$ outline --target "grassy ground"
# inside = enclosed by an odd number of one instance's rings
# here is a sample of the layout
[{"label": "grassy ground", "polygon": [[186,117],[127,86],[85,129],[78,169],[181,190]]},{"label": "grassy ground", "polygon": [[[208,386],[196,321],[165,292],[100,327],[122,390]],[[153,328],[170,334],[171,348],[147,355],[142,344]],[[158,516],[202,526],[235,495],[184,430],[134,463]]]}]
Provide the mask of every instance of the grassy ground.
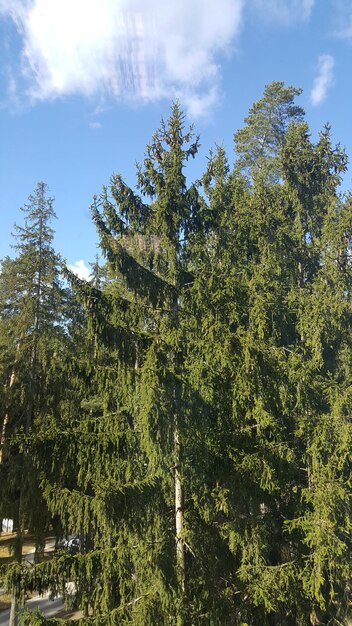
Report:
[{"label": "grassy ground", "polygon": [[11,597],[5,594],[1,594],[0,597],[0,612],[4,610],[9,609],[11,605]]},{"label": "grassy ground", "polygon": [[[16,535],[15,533],[0,533],[0,565],[5,563],[11,561],[12,557],[12,546],[14,542]],[[29,553],[34,551],[35,547],[35,541],[34,536],[26,532],[24,536],[23,549],[23,554],[24,556]],[[46,540],[55,539],[52,537],[47,537]]]}]

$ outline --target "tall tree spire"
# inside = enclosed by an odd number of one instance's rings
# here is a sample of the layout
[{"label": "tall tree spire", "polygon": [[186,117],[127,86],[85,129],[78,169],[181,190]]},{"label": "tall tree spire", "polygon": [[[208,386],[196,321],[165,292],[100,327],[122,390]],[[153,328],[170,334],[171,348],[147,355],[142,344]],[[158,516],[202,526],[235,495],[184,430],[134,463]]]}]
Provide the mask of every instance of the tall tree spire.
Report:
[{"label": "tall tree spire", "polygon": [[238,157],[237,166],[251,182],[259,178],[269,181],[277,181],[280,175],[279,151],[285,139],[285,134],[290,122],[303,120],[304,110],[294,103],[294,98],[301,94],[302,90],[294,87],[286,87],[283,82],[275,81],[265,87],[263,97],[252,105],[245,120],[246,125],[234,134],[235,148]]}]

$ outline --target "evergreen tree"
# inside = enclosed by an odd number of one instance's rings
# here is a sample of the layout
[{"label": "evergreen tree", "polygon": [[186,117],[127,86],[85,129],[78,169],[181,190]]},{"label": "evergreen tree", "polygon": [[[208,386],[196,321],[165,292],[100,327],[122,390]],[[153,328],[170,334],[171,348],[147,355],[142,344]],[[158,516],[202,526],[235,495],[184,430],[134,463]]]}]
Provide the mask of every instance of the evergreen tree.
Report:
[{"label": "evergreen tree", "polygon": [[[301,109],[293,103],[300,91],[274,82],[250,111],[246,128],[235,134],[239,158],[232,171],[222,147],[211,154],[201,185],[187,187],[183,169],[188,158],[196,155],[199,143],[184,131],[182,112],[176,104],[169,119],[153,136],[137,178],[138,195],[117,174],[94,202],[92,211],[107,262],[107,279],[101,282],[97,266],[91,284],[69,276],[85,308],[89,337],[81,340],[81,354],[69,362],[76,399],[69,398],[66,416],[75,411],[77,419],[61,420],[56,430],[36,434],[28,444],[40,475],[42,491],[51,514],[59,517],[64,532],[79,532],[82,545],[78,554],[59,553],[51,562],[38,565],[34,575],[24,574],[29,588],[60,590],[67,596],[66,581],[75,582],[77,604],[85,611],[81,624],[252,626],[283,626],[346,622],[350,619],[351,501],[350,451],[351,447],[351,197],[340,197],[338,190],[347,159],[341,147],[332,145],[328,126],[313,143]],[[19,585],[23,578],[17,569],[8,578]]]},{"label": "evergreen tree", "polygon": [[294,98],[303,90],[292,87],[286,87],[283,82],[275,81],[265,87],[263,97],[252,105],[245,120],[246,125],[237,131],[234,136],[236,152],[238,156],[237,167],[243,171],[250,182],[259,177],[269,181],[276,182],[280,176],[279,159],[280,148],[285,138],[286,132],[291,121],[301,121],[305,111],[294,103]]},{"label": "evergreen tree", "polygon": [[352,217],[350,199],[340,197],[337,190],[342,172],[346,170],[346,156],[339,146],[332,147],[329,126],[324,128],[316,145],[311,143],[306,125],[291,125],[282,157],[287,205],[293,220],[292,237],[295,243],[296,286],[290,293],[291,306],[296,314],[296,339],[288,363],[292,397],[297,398],[293,412],[298,455],[297,464],[303,473],[299,487],[301,504],[286,525],[294,537],[299,539],[297,578],[301,585],[312,624],[330,620],[350,619],[347,564],[350,560],[351,546],[348,534],[351,521],[349,506],[350,496],[350,467],[348,459],[351,442],[349,418],[351,408],[349,394],[351,379],[346,363],[351,361],[351,312],[350,301],[351,267],[348,261],[351,242]]},{"label": "evergreen tree", "polygon": [[[77,598],[86,615],[91,614],[95,624],[119,623],[123,620],[138,624],[182,624],[186,618],[191,590],[185,562],[193,551],[187,545],[186,517],[190,514],[185,507],[185,464],[190,452],[194,428],[191,405],[183,371],[186,346],[184,332],[186,313],[183,309],[183,299],[191,278],[187,270],[193,237],[200,227],[201,202],[194,186],[187,188],[183,168],[188,158],[195,156],[199,139],[192,140],[192,131],[184,133],[182,113],[176,104],[169,119],[154,135],[143,165],[138,170],[138,186],[147,203],[129,188],[118,175],[112,177],[110,185],[93,204],[93,217],[100,235],[102,249],[108,260],[109,278],[102,290],[71,277],[78,292],[85,302],[95,346],[93,386],[97,390],[82,405],[79,430],[73,431],[75,438],[65,444],[65,454],[71,457],[75,449],[76,469],[67,483],[67,475],[61,477],[45,465],[41,467],[46,498],[51,512],[60,515],[64,528],[79,531],[85,542],[79,559],[66,555],[65,562],[77,586]],[[56,457],[59,441],[54,441],[51,457]]]},{"label": "evergreen tree", "polygon": [[58,346],[64,335],[63,310],[65,295],[59,279],[59,259],[52,247],[53,232],[49,223],[55,216],[51,198],[47,198],[47,186],[40,182],[24,207],[25,219],[24,227],[16,226],[16,246],[17,256],[13,259],[6,257],[2,263],[0,278],[0,333],[4,365],[2,369],[4,390],[1,407],[2,417],[1,440],[1,464],[0,518],[7,517],[13,518],[16,531],[15,554],[17,561],[21,561],[24,529],[28,529],[36,533],[36,547],[38,559],[44,547],[44,534],[48,527],[49,518],[43,503],[31,457],[19,442],[18,436],[29,435],[33,430],[40,429],[48,411],[55,412],[60,393],[52,375],[59,352]]},{"label": "evergreen tree", "polygon": [[[337,194],[341,174],[346,170],[346,156],[339,146],[333,148],[327,126],[316,144],[311,142],[305,122],[289,124],[276,150],[276,166],[282,180],[257,175],[249,189],[237,163],[232,173],[221,147],[211,158],[202,182],[209,202],[207,213],[209,228],[195,258],[194,279],[190,292],[190,305],[197,308],[187,363],[194,385],[219,423],[211,429],[208,462],[214,474],[209,487],[200,472],[199,492],[204,494],[199,506],[199,516],[212,517],[219,531],[215,544],[222,563],[216,580],[219,588],[218,611],[221,607],[221,580],[226,579],[229,604],[233,609],[213,624],[317,624],[321,621],[348,618],[348,578],[350,514],[347,510],[350,495],[346,453],[350,448],[349,429],[345,420],[349,395],[336,407],[337,389],[350,389],[350,370],[345,368],[350,359],[350,271],[351,221],[350,200],[345,201]],[[335,445],[342,455],[340,464],[333,452]]]}]

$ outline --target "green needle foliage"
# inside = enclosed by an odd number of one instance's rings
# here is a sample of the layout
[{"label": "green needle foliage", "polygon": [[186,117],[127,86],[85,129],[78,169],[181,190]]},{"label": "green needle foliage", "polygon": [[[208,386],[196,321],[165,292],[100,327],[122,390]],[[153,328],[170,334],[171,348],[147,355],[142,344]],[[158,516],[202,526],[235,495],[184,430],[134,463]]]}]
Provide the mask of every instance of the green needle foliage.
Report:
[{"label": "green needle foliage", "polygon": [[[26,439],[55,422],[60,412],[62,390],[65,386],[62,359],[68,339],[68,322],[65,314],[68,303],[68,292],[62,286],[59,269],[60,261],[52,246],[53,233],[51,222],[55,216],[52,199],[48,197],[48,189],[45,183],[40,182],[24,207],[24,226],[15,226],[16,250],[17,255],[12,259],[8,257],[2,261],[0,276],[0,313],[1,375],[3,392],[0,399],[1,419],[0,464],[0,518],[13,518],[16,533],[13,550],[17,565],[21,564],[24,531],[28,529],[34,536],[36,562],[43,557],[45,540],[51,519],[43,497],[35,464],[35,457],[25,443]],[[23,588],[14,590],[12,606],[11,626],[14,622],[17,601],[23,593]]]},{"label": "green needle foliage", "polygon": [[304,110],[294,103],[294,98],[301,94],[302,90],[292,87],[286,87],[284,83],[276,81],[265,87],[263,97],[253,104],[245,121],[246,125],[237,131],[234,136],[236,152],[238,156],[237,167],[244,171],[249,181],[259,177],[268,182],[277,182],[280,174],[279,150],[285,139],[286,132],[291,121],[300,121],[304,116]]},{"label": "green needle foliage", "polygon": [[[93,203],[92,214],[106,261],[104,270],[94,263],[94,276],[88,284],[67,273],[84,308],[72,323],[71,339],[78,349],[65,354],[71,378],[66,380],[57,421],[26,439],[48,510],[66,533],[79,533],[80,549],[75,555],[64,551],[33,569],[17,565],[6,572],[9,588],[60,591],[69,602],[68,582],[74,583],[76,604],[84,611],[80,625],[257,626],[347,625],[351,616],[351,488],[352,411],[351,260],[352,204],[350,195],[341,196],[339,186],[347,165],[345,151],[332,144],[328,125],[313,142],[301,108],[293,100],[301,91],[277,82],[267,86],[262,99],[251,108],[244,128],[234,134],[238,159],[232,168],[222,147],[211,152],[206,170],[198,183],[187,186],[184,170],[188,159],[196,156],[200,142],[184,129],[184,118],[177,103],[148,146],[144,162],[137,168],[137,190],[133,190],[116,174]],[[36,615],[37,624],[60,623]],[[32,623],[28,612],[23,623]]]},{"label": "green needle foliage", "polygon": [[[65,335],[64,307],[68,297],[60,282],[59,269],[60,259],[52,248],[53,231],[50,224],[54,217],[53,200],[47,197],[47,186],[40,182],[24,208],[25,226],[15,226],[16,254],[14,260],[8,257],[2,260],[0,278],[0,336],[2,360],[1,370],[3,393],[1,405],[2,434],[1,439],[1,516],[14,518],[16,527],[21,535],[23,528],[37,527],[37,522],[44,521],[42,505],[35,506],[33,501],[24,502],[31,497],[42,499],[36,492],[37,488],[30,459],[20,449],[14,439],[20,432],[28,434],[34,429],[40,428],[48,413],[55,413],[61,392],[58,387],[57,373],[60,347]],[[31,486],[27,485],[27,480],[31,482]]]}]

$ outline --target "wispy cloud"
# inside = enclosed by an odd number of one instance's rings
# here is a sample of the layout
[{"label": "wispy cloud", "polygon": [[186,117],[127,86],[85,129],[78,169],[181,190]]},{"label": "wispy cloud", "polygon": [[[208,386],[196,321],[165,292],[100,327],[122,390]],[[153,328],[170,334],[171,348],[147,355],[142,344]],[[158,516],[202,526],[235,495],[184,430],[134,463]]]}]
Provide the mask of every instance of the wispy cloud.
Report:
[{"label": "wispy cloud", "polygon": [[297,3],[301,5],[300,7],[302,11],[302,15],[304,19],[308,19],[310,16],[314,6],[315,0],[300,0],[302,1]]},{"label": "wispy cloud", "polygon": [[318,74],[314,81],[313,87],[311,91],[310,98],[312,105],[315,106],[319,105],[326,97],[328,89],[332,85],[333,81],[333,77],[334,59],[331,55],[325,54],[327,55],[321,55],[318,60]]},{"label": "wispy cloud", "polygon": [[336,4],[335,13],[335,29],[334,34],[338,37],[344,39],[352,39],[352,8],[350,3],[346,3],[339,0],[335,0]]},{"label": "wispy cloud", "polygon": [[90,276],[90,270],[85,264],[85,263],[83,259],[77,261],[72,265],[68,265],[68,269],[80,278],[80,279],[89,280]]},{"label": "wispy cloud", "polygon": [[218,98],[221,75],[219,64],[222,56],[229,53],[240,30],[245,0],[219,0],[204,7],[204,0],[179,0],[171,2],[160,0],[49,0],[0,0],[0,15],[12,18],[22,39],[22,55],[16,77],[22,76],[22,89],[32,101],[60,98],[76,93],[91,97],[149,102],[165,97],[178,97],[194,115],[203,115]]},{"label": "wispy cloud", "polygon": [[307,21],[310,17],[314,6],[315,0],[251,0],[252,5],[256,12],[260,12],[265,19],[272,21],[274,20],[288,25],[296,22]]},{"label": "wispy cloud", "polygon": [[89,127],[92,129],[97,130],[102,128],[102,124],[99,122],[95,121],[91,121],[90,123],[89,121]]},{"label": "wispy cloud", "polygon": [[345,26],[340,28],[336,33],[337,37],[341,38],[342,39],[352,39],[352,18],[351,16],[350,22]]}]

